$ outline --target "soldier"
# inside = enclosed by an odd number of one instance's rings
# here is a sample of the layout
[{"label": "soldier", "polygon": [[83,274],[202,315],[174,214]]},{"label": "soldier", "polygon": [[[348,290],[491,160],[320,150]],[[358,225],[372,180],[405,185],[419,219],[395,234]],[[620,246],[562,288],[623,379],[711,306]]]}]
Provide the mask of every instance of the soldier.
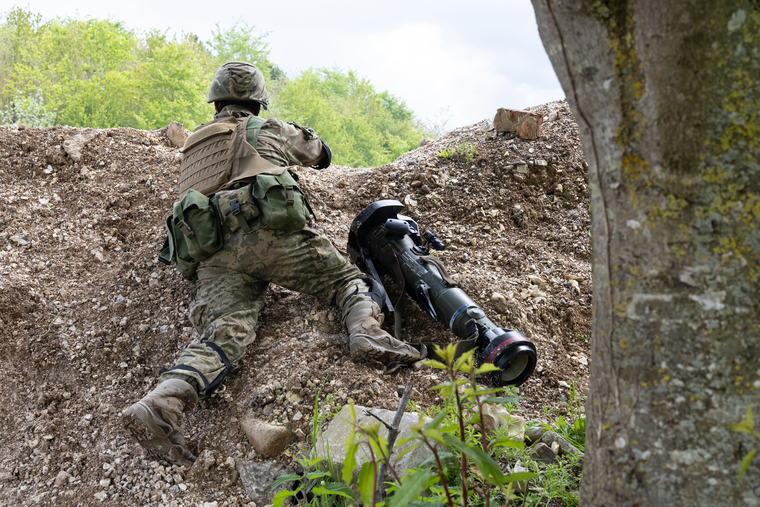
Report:
[{"label": "soldier", "polygon": [[[349,335],[349,347],[354,360],[371,359],[386,362],[413,362],[425,355],[411,346],[395,339],[381,329],[380,295],[372,282],[339,252],[328,239],[305,226],[296,230],[280,230],[262,226],[264,216],[268,202],[248,199],[248,215],[241,213],[241,200],[261,190],[261,179],[290,177],[285,167],[299,165],[322,169],[329,166],[332,157],[329,147],[308,128],[274,119],[264,120],[258,116],[261,107],[267,108],[269,99],[261,71],[249,63],[229,62],[217,70],[209,91],[208,102],[215,105],[214,121],[200,126],[186,140],[180,172],[180,192],[192,188],[214,198],[222,218],[223,248],[197,265],[197,295],[190,307],[190,318],[201,335],[200,343],[187,347],[170,370],[162,370],[158,386],[124,413],[123,424],[150,456],[177,464],[191,465],[195,458],[186,446],[180,427],[183,412],[191,410],[201,397],[210,395],[238,363],[254,339],[258,312],[263,308],[269,283],[333,301],[339,308]],[[286,185],[287,205],[297,202],[301,191],[294,185]]]}]

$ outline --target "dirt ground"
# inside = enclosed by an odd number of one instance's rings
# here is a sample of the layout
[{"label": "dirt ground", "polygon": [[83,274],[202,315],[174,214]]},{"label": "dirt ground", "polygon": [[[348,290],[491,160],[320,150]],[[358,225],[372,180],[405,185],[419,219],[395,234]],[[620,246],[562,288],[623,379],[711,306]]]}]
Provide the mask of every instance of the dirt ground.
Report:
[{"label": "dirt ground", "polygon": [[[415,382],[414,401],[423,409],[441,401],[428,388],[440,382],[439,374],[426,368],[384,375],[380,364],[353,364],[334,305],[272,285],[257,330],[257,339],[238,368],[212,398],[202,401],[184,420],[191,449],[216,460],[208,471],[186,470],[151,461],[120,426],[120,414],[153,387],[160,368],[168,366],[197,335],[185,315],[195,289],[174,270],[156,262],[156,252],[164,237],[163,222],[178,194],[176,186],[180,154],[162,132],[121,128],[97,131],[76,164],[62,148],[63,142],[84,129],[65,128],[0,127],[0,382],[3,386],[0,421],[7,429],[0,451],[0,505],[201,505],[215,507],[249,504],[240,482],[233,475],[234,460],[259,460],[237,424],[251,409],[260,417],[290,425],[299,438],[278,460],[285,464],[307,446],[316,386],[320,391],[319,411],[329,415],[348,402],[395,410],[398,404],[397,385]],[[547,117],[541,139],[528,141],[487,130],[490,122],[460,128],[381,167],[362,169],[334,166],[325,170],[297,169],[318,216],[316,225],[343,251],[352,218],[374,200],[395,198],[408,206],[404,213],[438,235],[448,248],[439,255],[449,272],[495,323],[521,331],[537,345],[539,361],[534,376],[519,388],[525,418],[546,419],[545,410],[564,413],[574,384],[581,394],[587,391],[591,305],[591,285],[587,170],[575,122],[565,102],[559,101],[532,108]],[[453,341],[453,336],[410,302],[403,332],[408,341]],[[478,150],[472,159],[436,155],[466,142]],[[257,401],[263,393],[276,399],[264,408]]]}]

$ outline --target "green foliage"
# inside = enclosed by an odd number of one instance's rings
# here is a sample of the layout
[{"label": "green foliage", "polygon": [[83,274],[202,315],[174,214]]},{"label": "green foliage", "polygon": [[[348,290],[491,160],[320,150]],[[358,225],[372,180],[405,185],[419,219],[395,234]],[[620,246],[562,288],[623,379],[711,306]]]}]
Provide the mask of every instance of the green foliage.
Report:
[{"label": "green foliage", "polygon": [[141,35],[114,20],[59,18],[44,21],[41,15],[15,6],[0,17],[0,109],[4,123],[21,120],[30,125],[48,125],[53,122],[80,127],[106,128],[122,126],[156,130],[174,120],[191,129],[211,119],[214,108],[206,103],[208,88],[216,69],[224,62],[234,60],[251,62],[259,67],[265,76],[272,103],[268,115],[312,127],[332,148],[335,163],[353,166],[375,166],[383,164],[418,146],[425,130],[402,101],[387,92],[377,92],[371,84],[353,73],[332,69],[311,69],[290,80],[269,58],[267,34],[239,20],[230,28],[215,26],[210,40],[205,43],[192,34],[171,37],[156,29]]},{"label": "green foliage", "polygon": [[[739,423],[728,424],[732,431],[739,433],[745,433],[751,435],[760,443],[760,432],[755,427],[751,406],[748,405],[746,415]],[[757,454],[757,449],[752,449],[744,456],[740,465],[740,468],[737,480],[740,480],[746,472]]]},{"label": "green foliage", "polygon": [[260,69],[268,83],[271,78],[273,65],[269,59],[269,45],[265,40],[269,32],[263,32],[256,35],[256,27],[239,20],[230,28],[221,28],[218,23],[212,30],[212,38],[207,44],[213,54],[216,67],[231,61],[239,61],[251,63]]},{"label": "green foliage", "polygon": [[477,150],[476,145],[472,143],[468,143],[463,140],[462,143],[455,147],[451,147],[445,148],[436,154],[442,158],[460,162],[471,162],[477,155]]},{"label": "green foliage", "polygon": [[361,79],[352,71],[345,72],[335,69],[310,69],[283,85],[278,91],[269,112],[264,115],[286,119],[313,128],[332,149],[335,163],[356,167],[381,165],[418,146],[424,134],[422,126],[413,117],[412,113],[401,100],[386,92],[378,93],[366,79]]},{"label": "green foliage", "polygon": [[30,127],[47,127],[54,124],[55,114],[47,110],[39,90],[28,96],[24,96],[18,92],[11,103],[0,111],[0,121],[4,124],[20,123]]}]

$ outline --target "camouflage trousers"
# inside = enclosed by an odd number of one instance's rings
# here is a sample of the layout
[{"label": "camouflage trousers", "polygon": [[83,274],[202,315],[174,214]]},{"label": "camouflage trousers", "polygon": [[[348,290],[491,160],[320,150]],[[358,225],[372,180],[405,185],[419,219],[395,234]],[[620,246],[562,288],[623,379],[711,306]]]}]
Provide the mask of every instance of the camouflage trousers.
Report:
[{"label": "camouflage trousers", "polygon": [[[220,354],[204,342],[210,342],[221,348],[234,369],[254,339],[258,313],[264,306],[269,283],[274,283],[288,289],[320,297],[336,303],[340,307],[344,323],[346,314],[360,301],[372,301],[369,296],[360,294],[345,299],[355,292],[368,292],[370,288],[361,278],[364,274],[348,261],[345,255],[338,251],[327,238],[308,228],[297,231],[287,231],[255,229],[247,235],[240,229],[233,233],[225,232],[224,248],[198,266],[197,295],[190,307],[191,320],[201,335],[201,343],[188,346],[177,360],[175,366],[186,365],[198,371],[210,385],[226,369]],[[204,394],[204,380],[197,372],[181,369],[174,369],[162,373],[159,383],[172,377],[191,382],[200,394]]]}]

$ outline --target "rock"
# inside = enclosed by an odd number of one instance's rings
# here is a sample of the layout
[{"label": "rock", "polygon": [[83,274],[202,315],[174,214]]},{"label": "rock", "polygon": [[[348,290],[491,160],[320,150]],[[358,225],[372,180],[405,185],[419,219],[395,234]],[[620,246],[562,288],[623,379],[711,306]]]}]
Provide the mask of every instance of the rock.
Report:
[{"label": "rock", "polygon": [[14,481],[15,477],[12,473],[8,472],[0,472],[0,483]]},{"label": "rock", "polygon": [[60,487],[66,484],[67,484],[69,475],[65,470],[61,470],[57,475],[55,479],[54,483],[56,487]]},{"label": "rock", "polygon": [[500,293],[496,292],[494,292],[491,297],[491,301],[493,302],[502,301],[506,301],[506,300],[505,296]]},{"label": "rock", "polygon": [[555,188],[554,190],[555,194],[562,194],[564,190],[564,188],[562,184],[560,183],[558,183]]},{"label": "rock", "polygon": [[236,460],[237,470],[246,493],[249,498],[258,505],[267,505],[272,503],[272,499],[277,491],[292,489],[294,484],[291,482],[284,483],[273,491],[271,491],[271,486],[278,477],[296,472],[273,461],[257,462],[251,462],[240,460]]},{"label": "rock", "polygon": [[420,142],[420,147],[426,146],[432,143],[433,142],[431,139],[427,138],[423,138]]},{"label": "rock", "polygon": [[111,483],[111,479],[110,478],[106,478],[99,481],[99,483],[100,487],[104,488],[108,488],[109,487]]},{"label": "rock", "polygon": [[577,280],[569,280],[569,283],[573,290],[579,295],[581,294],[581,291],[578,283]]},{"label": "rock", "polygon": [[[520,494],[523,494],[527,491],[528,481],[518,481],[513,484],[513,492]],[[525,473],[530,471],[527,468],[522,466],[521,461],[517,460],[512,468],[511,473]]]},{"label": "rock", "polygon": [[520,163],[515,166],[515,172],[519,174],[527,174],[529,171],[527,164],[523,163]]},{"label": "rock", "polygon": [[420,191],[424,194],[430,194],[431,192],[430,188],[426,185],[422,185],[420,189]]},{"label": "rock", "polygon": [[528,277],[531,283],[542,288],[546,286],[546,281],[539,277],[534,275],[529,275]]},{"label": "rock", "polygon": [[542,128],[543,116],[539,114],[521,110],[499,108],[494,118],[494,126],[497,132],[509,132],[514,133],[525,139],[536,139],[542,136]]},{"label": "rock", "polygon": [[[348,405],[345,405],[339,414],[334,417],[327,429],[318,439],[315,448],[318,457],[331,459],[339,470],[345,457],[345,451],[344,444],[351,430],[347,422],[350,418]],[[418,444],[415,448],[402,456],[395,464],[395,469],[399,472],[414,468],[423,461],[432,455],[428,448]],[[358,405],[354,407],[357,415],[357,424],[366,425],[378,421],[371,416],[363,414],[365,410],[369,410],[384,421],[390,423],[395,415],[395,411],[380,409],[369,409]],[[402,418],[399,428],[398,440],[411,436],[411,426],[418,424],[419,414],[405,413]],[[363,464],[368,461],[367,453],[359,451],[356,455],[357,465],[355,469],[356,474]],[[392,459],[395,463],[395,457],[411,446],[412,442],[408,442],[403,445],[394,446]],[[388,432],[386,427],[380,426],[380,435],[387,438]],[[429,417],[424,419],[426,423],[430,421]]]},{"label": "rock", "polygon": [[579,455],[582,459],[585,454],[557,433],[552,431],[548,431],[541,436],[540,441],[553,448],[555,443],[559,449],[559,454],[564,455]]},{"label": "rock", "polygon": [[169,140],[174,146],[178,148],[182,148],[186,140],[189,135],[189,131],[185,128],[184,124],[174,121],[173,121],[166,126],[164,133]]},{"label": "rock", "polygon": [[542,462],[548,464],[556,463],[558,456],[549,446],[542,442],[539,442],[533,449],[530,456],[536,461]]},{"label": "rock", "polygon": [[542,159],[537,159],[536,158],[535,163],[536,166],[545,167],[548,165],[547,161],[546,161]]},{"label": "rock", "polygon": [[248,416],[240,421],[240,426],[251,444],[256,451],[263,456],[268,457],[273,457],[278,455],[294,440],[295,436],[290,429],[283,426],[276,426],[250,416]]},{"label": "rock", "polygon": [[94,494],[94,496],[97,499],[101,502],[102,502],[107,498],[108,494],[105,492],[101,492]]},{"label": "rock", "polygon": [[87,129],[80,132],[71,138],[64,141],[63,146],[64,149],[74,162],[79,162],[82,156],[81,151],[85,145],[91,141],[97,135],[97,130]]},{"label": "rock", "polygon": [[417,188],[421,186],[422,186],[422,182],[420,180],[416,180],[412,182],[411,185],[413,188]]},{"label": "rock", "polygon": [[25,235],[17,236],[19,235],[15,235],[8,238],[12,241],[16,243],[21,246],[25,246],[29,244],[30,242],[26,236]]},{"label": "rock", "polygon": [[520,441],[524,440],[525,436],[525,421],[522,417],[512,414],[502,405],[490,404],[483,405],[483,421],[486,429],[492,431],[503,427],[507,427],[507,433],[509,437],[515,440]]},{"label": "rock", "polygon": [[543,426],[539,426],[532,429],[528,430],[526,428],[525,437],[530,443],[534,443],[540,441],[541,437],[548,431]]},{"label": "rock", "polygon": [[105,260],[105,258],[102,252],[98,250],[92,250],[91,253],[95,258],[98,262],[104,262]]}]

